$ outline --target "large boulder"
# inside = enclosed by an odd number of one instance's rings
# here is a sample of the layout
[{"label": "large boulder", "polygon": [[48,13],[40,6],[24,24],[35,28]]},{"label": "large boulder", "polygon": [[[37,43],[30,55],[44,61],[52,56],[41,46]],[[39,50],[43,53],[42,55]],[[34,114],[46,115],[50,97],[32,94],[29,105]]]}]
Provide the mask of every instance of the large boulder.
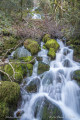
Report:
[{"label": "large boulder", "polygon": [[42,120],[62,120],[62,113],[60,109],[60,108],[55,105],[54,105],[47,100],[45,100],[42,112]]},{"label": "large boulder", "polygon": [[47,64],[43,62],[39,62],[38,67],[38,74],[42,74],[44,72],[49,70],[50,66]]},{"label": "large boulder", "polygon": [[[55,105],[50,102],[45,98],[39,98],[39,99],[35,101],[34,108],[33,107],[34,111],[34,115],[36,119],[38,115],[40,115],[39,118],[40,116],[41,120],[62,120],[62,112],[59,107]],[[39,114],[38,114],[38,113],[39,113]]]},{"label": "large boulder", "polygon": [[5,82],[1,81],[0,84],[1,82],[0,87],[0,120],[5,120],[5,118],[9,115],[10,115],[11,112],[12,114],[17,105],[18,101],[20,97],[20,86],[16,83],[15,82],[3,81]]},{"label": "large boulder", "polygon": [[40,49],[39,46],[38,42],[31,39],[28,39],[24,41],[24,47],[30,51],[32,55],[33,55],[37,54]]}]

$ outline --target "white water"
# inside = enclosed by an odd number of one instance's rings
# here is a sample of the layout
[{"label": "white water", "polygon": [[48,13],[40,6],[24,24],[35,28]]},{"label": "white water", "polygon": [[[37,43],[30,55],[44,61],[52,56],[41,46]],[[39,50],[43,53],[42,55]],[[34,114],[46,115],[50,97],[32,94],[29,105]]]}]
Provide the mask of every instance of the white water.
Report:
[{"label": "white water", "polygon": [[[65,46],[62,42],[63,41],[57,40],[60,45],[60,50],[58,51],[56,55],[56,59],[54,61],[50,61],[50,64],[49,62],[47,54],[47,50],[46,50],[42,48],[43,44],[42,42],[41,45],[41,52],[38,53],[38,57],[39,56],[43,57],[43,62],[44,62],[50,65],[50,70],[44,73],[43,76],[43,77],[38,76],[37,73],[38,62],[36,60],[35,66],[34,64],[33,72],[32,76],[26,79],[27,83],[24,86],[24,88],[22,84],[22,91],[21,89],[22,97],[22,102],[21,107],[20,109],[24,111],[24,113],[21,117],[20,120],[41,120],[40,117],[40,111],[42,110],[41,107],[39,111],[37,114],[37,118],[34,117],[34,113],[37,102],[38,101],[40,101],[40,98],[44,98],[44,97],[52,103],[58,106],[61,110],[63,114],[63,120],[80,120],[80,89],[76,82],[74,82],[76,81],[71,79],[71,75],[75,70],[80,69],[80,64],[74,61],[73,60],[73,50],[66,47]],[[34,93],[28,94],[26,90],[25,91],[25,86],[26,86],[32,81],[36,79],[38,79],[40,82],[39,86],[38,84],[39,90],[38,89],[37,93]],[[16,115],[16,112],[15,113]]]}]

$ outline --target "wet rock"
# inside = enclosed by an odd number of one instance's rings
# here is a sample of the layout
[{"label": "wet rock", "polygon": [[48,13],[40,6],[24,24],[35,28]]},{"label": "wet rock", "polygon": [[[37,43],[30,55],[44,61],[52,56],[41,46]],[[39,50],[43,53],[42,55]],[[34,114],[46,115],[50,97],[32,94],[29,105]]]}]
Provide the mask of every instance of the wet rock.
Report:
[{"label": "wet rock", "polygon": [[44,58],[38,56],[36,57],[37,61],[42,61],[43,59]]},{"label": "wet rock", "polygon": [[37,54],[40,49],[38,42],[35,41],[31,39],[28,39],[24,41],[24,47],[30,51],[32,55],[33,55]]},{"label": "wet rock", "polygon": [[64,55],[66,55],[71,52],[69,50],[65,48],[63,52]]},{"label": "wet rock", "polygon": [[22,46],[22,47],[17,48],[13,55],[14,56],[12,57],[17,59],[23,57],[31,56],[31,53],[26,49]]},{"label": "wet rock", "polygon": [[77,70],[73,72],[72,79],[76,80],[79,84],[80,86],[80,70]]},{"label": "wet rock", "polygon": [[63,64],[64,67],[72,67],[72,66],[69,60],[67,59],[65,59],[62,64]]},{"label": "wet rock", "polygon": [[61,108],[59,108],[55,105],[54,105],[47,100],[45,100],[42,112],[42,120],[62,120],[62,113],[60,109]]},{"label": "wet rock", "polygon": [[[40,98],[36,101],[35,102],[33,110],[34,110],[34,115],[36,119],[37,117],[37,116],[41,118],[41,120],[62,120],[62,113],[59,107],[58,107],[47,100],[47,99],[43,97],[41,98]],[[38,115],[38,113],[39,113],[39,114]]]},{"label": "wet rock", "polygon": [[50,66],[48,64],[41,62],[39,62],[38,67],[38,74],[42,74],[44,72],[49,70]]},{"label": "wet rock", "polygon": [[24,112],[25,111],[21,110],[17,112],[16,115],[18,117],[22,116],[22,115]]},{"label": "wet rock", "polygon": [[40,83],[40,79],[37,77],[33,79],[26,88],[27,92],[32,93],[37,92],[39,88]]},{"label": "wet rock", "polygon": [[48,84],[48,85],[53,83],[54,75],[52,71],[48,71],[50,72],[45,72],[47,73],[43,76],[42,83],[43,85]]}]

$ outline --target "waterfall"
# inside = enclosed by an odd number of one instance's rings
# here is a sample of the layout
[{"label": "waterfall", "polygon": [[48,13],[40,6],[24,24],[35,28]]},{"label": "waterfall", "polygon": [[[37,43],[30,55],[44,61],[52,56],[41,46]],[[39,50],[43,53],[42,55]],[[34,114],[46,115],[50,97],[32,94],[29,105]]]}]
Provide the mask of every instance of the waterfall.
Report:
[{"label": "waterfall", "polygon": [[[43,106],[43,100],[44,98],[50,102],[54,105],[58,106],[61,110],[63,114],[63,120],[80,120],[80,89],[78,85],[75,81],[71,79],[71,74],[76,70],[80,69],[80,65],[73,61],[73,50],[68,47],[65,46],[62,41],[58,40],[57,41],[60,45],[60,49],[56,54],[56,59],[52,61],[51,61],[47,55],[48,50],[43,49],[43,42],[41,42],[41,51],[37,55],[43,58],[43,62],[50,65],[50,70],[46,72],[41,77],[37,74],[38,62],[39,61],[36,61],[33,68],[33,72],[32,76],[28,79],[26,84],[25,85],[26,87],[29,83],[30,85],[30,82],[35,80],[36,81],[38,85],[38,89],[37,92],[29,94],[27,92],[23,92],[25,91],[25,87],[23,88],[21,92],[22,94],[22,104],[20,110],[21,108],[24,112],[21,117],[20,120],[41,120],[41,116],[40,118],[42,108]],[[40,103],[40,107],[36,114],[37,114],[37,117],[35,119],[34,113],[36,106],[38,102]]]}]

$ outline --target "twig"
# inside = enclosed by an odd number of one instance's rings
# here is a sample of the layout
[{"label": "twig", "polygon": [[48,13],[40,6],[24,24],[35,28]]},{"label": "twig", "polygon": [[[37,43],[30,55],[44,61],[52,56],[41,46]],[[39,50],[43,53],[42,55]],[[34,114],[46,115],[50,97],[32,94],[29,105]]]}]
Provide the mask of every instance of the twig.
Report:
[{"label": "twig", "polygon": [[10,78],[9,74],[8,74],[5,72],[1,70],[0,71],[0,72],[4,74],[8,77],[11,82],[12,82],[11,78]]}]

